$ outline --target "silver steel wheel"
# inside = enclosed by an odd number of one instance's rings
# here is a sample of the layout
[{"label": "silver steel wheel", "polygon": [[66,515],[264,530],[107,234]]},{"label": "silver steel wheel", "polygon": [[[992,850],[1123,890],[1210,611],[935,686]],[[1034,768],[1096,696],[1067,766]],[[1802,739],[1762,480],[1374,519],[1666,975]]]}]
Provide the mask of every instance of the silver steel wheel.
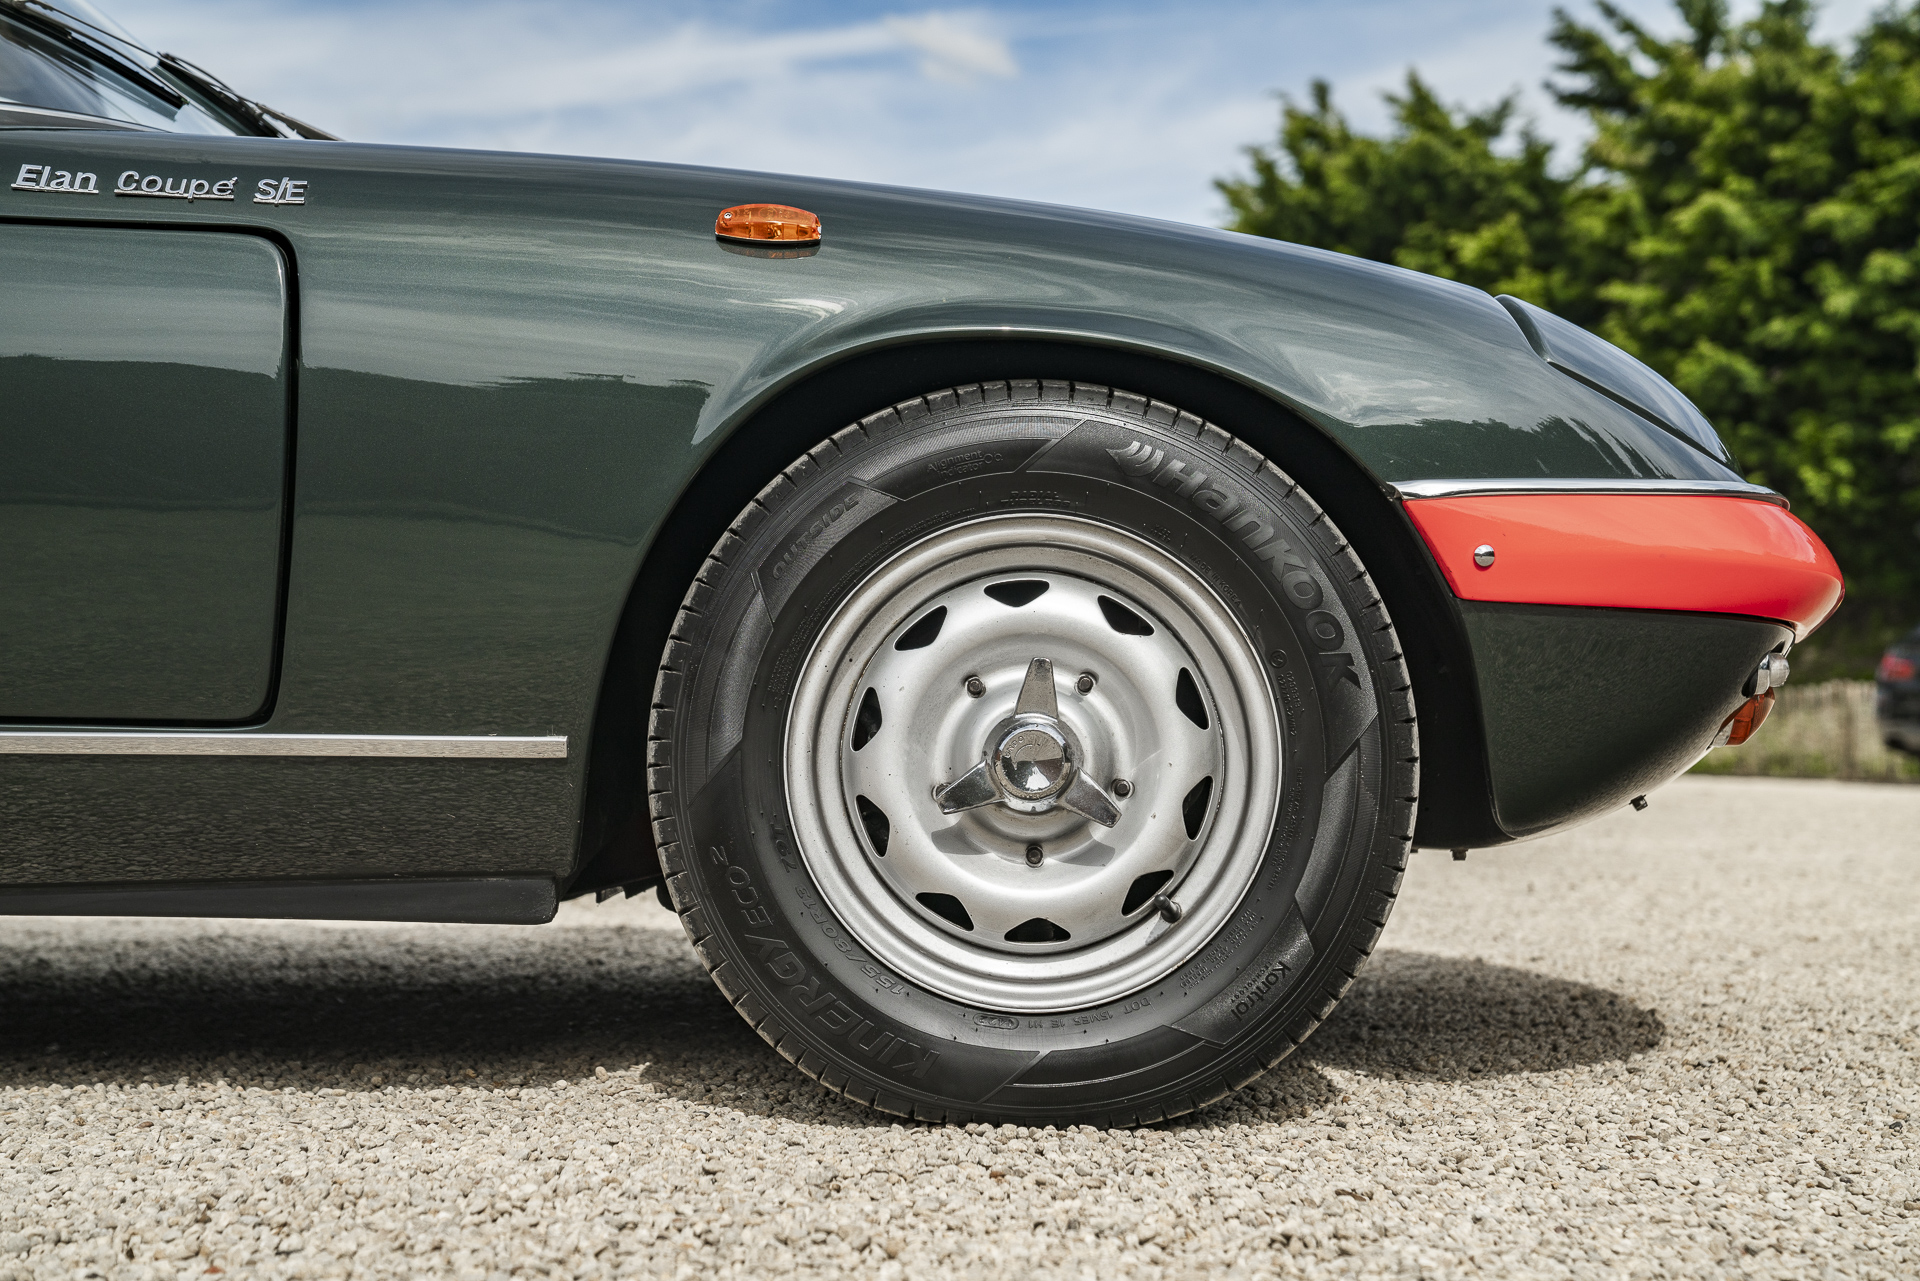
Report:
[{"label": "silver steel wheel", "polygon": [[1261,658],[1214,592],[1169,554],[1118,528],[1085,519],[1026,515],[978,520],[928,537],[873,573],[841,605],[817,641],[798,680],[785,735],[785,778],[799,851],[835,913],[878,959],[912,981],[966,1004],[1022,1013],[1063,1012],[1116,1000],[1149,986],[1181,965],[1218,932],[1249,886],[1274,825],[1281,780],[1280,729]]}]

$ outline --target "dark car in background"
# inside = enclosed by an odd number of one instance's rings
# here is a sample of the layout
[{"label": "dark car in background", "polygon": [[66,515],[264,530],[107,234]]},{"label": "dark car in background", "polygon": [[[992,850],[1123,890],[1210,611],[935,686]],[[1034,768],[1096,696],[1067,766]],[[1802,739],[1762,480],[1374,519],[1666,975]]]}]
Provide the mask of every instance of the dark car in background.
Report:
[{"label": "dark car in background", "polygon": [[1920,626],[1890,646],[1881,658],[1876,674],[1876,717],[1884,741],[1889,748],[1920,755]]}]

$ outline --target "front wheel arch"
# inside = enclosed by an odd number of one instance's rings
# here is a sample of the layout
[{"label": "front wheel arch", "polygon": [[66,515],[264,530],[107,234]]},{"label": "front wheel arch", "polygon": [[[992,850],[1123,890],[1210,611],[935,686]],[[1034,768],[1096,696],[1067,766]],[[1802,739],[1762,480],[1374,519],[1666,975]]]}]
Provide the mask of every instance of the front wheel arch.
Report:
[{"label": "front wheel arch", "polygon": [[794,457],[877,409],[944,387],[984,381],[1042,379],[1092,383],[1124,389],[1188,409],[1241,437],[1310,489],[1365,562],[1397,625],[1421,718],[1423,794],[1416,846],[1485,846],[1509,841],[1494,817],[1477,686],[1461,614],[1424,545],[1379,481],[1326,433],[1268,394],[1188,362],[1078,341],[969,339],[917,342],[854,354],[790,385],[737,426],[680,496],[643,558],[610,648],[594,713],[575,874],[562,895],[656,884],[662,879],[646,817],[645,731],[652,676],[681,600],[707,552],[740,509]]}]

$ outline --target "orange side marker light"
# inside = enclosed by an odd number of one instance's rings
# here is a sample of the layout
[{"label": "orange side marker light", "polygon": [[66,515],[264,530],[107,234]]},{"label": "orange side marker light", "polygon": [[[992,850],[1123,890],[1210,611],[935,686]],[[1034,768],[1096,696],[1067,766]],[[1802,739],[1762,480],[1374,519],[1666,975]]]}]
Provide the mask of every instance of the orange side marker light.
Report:
[{"label": "orange side marker light", "polygon": [[1714,741],[1715,746],[1738,746],[1744,744],[1759,730],[1775,704],[1776,690],[1768,689],[1764,693],[1751,697],[1724,721]]},{"label": "orange side marker light", "polygon": [[799,244],[818,243],[822,235],[821,223],[816,215],[798,208],[774,204],[746,204],[732,207],[722,211],[716,220],[714,234],[723,240],[743,242]]}]

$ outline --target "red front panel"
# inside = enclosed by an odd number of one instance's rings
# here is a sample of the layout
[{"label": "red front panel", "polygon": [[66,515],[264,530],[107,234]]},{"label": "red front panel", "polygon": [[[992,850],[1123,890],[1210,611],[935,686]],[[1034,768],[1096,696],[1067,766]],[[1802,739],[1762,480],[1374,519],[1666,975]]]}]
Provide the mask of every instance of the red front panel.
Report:
[{"label": "red front panel", "polygon": [[[1459,598],[1480,601],[1725,613],[1779,619],[1804,636],[1832,613],[1843,595],[1843,578],[1830,552],[1806,525],[1777,504],[1735,497],[1682,495],[1517,494],[1407,500],[1406,509]],[[1484,568],[1474,562],[1476,548],[1491,546],[1494,563]]]}]

